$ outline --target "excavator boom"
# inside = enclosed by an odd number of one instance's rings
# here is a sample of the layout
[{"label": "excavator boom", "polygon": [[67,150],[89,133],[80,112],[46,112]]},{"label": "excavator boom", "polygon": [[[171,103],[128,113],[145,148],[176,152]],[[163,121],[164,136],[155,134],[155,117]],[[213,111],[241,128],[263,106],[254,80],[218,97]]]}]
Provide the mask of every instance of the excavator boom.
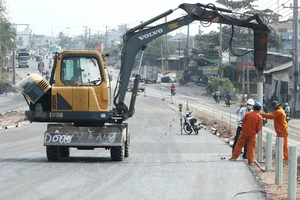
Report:
[{"label": "excavator boom", "polygon": [[[121,68],[117,88],[118,86],[117,92],[114,98],[114,102],[117,112],[122,114],[125,119],[133,115],[129,113],[127,105],[125,105],[124,101],[135,58],[138,52],[145,49],[145,45],[157,38],[184,26],[188,25],[194,21],[200,21],[225,24],[235,26],[250,28],[254,31],[255,38],[254,41],[254,58],[255,66],[260,70],[266,66],[267,40],[269,29],[261,20],[258,15],[251,16],[245,19],[240,19],[223,14],[223,12],[232,13],[232,11],[224,8],[218,8],[211,4],[204,5],[199,3],[195,4],[190,4],[184,3],[174,10],[169,10],[135,27],[129,30],[123,37],[123,42],[124,44],[121,57]],[[157,25],[150,27],[148,25],[159,20],[168,15],[172,14],[175,10],[180,8],[188,13],[185,16]],[[133,99],[137,96],[133,95]],[[131,100],[135,102],[135,99]]]}]

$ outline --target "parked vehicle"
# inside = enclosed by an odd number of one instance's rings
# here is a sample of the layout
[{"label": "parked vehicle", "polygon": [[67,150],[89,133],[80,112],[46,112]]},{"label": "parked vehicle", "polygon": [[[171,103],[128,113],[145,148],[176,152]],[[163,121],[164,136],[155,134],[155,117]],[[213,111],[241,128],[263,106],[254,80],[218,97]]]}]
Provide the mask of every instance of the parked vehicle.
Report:
[{"label": "parked vehicle", "polygon": [[192,111],[191,111],[187,113],[186,114],[184,117],[183,127],[184,131],[188,134],[190,134],[194,132],[197,136],[198,135],[198,131],[201,130],[202,127],[203,126],[198,123],[197,124],[197,119],[195,117],[191,116]]},{"label": "parked vehicle", "polygon": [[[138,91],[140,91],[144,92],[146,88],[145,84],[145,80],[143,79],[139,79]],[[134,86],[134,78],[133,78],[129,80],[129,83],[127,89],[128,91],[132,91]]]},{"label": "parked vehicle", "polygon": [[156,83],[158,78],[158,67],[156,66],[149,66],[145,65],[143,68],[143,77],[145,81],[145,83]]}]

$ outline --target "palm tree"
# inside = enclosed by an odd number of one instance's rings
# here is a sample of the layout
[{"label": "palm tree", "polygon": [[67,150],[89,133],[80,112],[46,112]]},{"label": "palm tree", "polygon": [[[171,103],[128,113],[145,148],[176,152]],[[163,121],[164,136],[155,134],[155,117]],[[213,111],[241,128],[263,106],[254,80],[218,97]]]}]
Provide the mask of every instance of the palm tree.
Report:
[{"label": "palm tree", "polygon": [[16,32],[15,28],[13,28],[11,23],[9,22],[4,22],[0,24],[0,40],[1,50],[8,51],[13,49],[16,48]]},{"label": "palm tree", "polygon": [[3,21],[0,25],[0,49],[2,53],[2,55],[6,56],[7,53],[12,50],[16,48],[16,30],[15,30],[10,22]]}]

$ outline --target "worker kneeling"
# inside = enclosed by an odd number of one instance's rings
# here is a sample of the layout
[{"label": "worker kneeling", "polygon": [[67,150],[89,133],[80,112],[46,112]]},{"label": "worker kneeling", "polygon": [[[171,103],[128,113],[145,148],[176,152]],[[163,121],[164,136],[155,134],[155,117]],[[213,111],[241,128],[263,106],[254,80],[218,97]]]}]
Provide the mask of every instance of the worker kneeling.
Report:
[{"label": "worker kneeling", "polygon": [[242,149],[245,145],[247,142],[247,153],[248,163],[251,164],[254,162],[255,155],[256,135],[261,129],[262,127],[262,118],[259,112],[261,108],[261,104],[257,101],[253,106],[253,112],[248,112],[244,117],[242,124],[242,128],[241,135],[240,135],[235,148],[232,154],[232,157],[228,160],[234,161],[238,158],[242,150]]}]

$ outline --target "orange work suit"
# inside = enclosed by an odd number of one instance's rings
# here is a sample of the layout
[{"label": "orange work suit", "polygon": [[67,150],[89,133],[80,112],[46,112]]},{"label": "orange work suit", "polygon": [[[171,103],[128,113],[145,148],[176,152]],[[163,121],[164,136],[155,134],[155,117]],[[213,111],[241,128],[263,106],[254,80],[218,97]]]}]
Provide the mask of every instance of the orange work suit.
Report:
[{"label": "orange work suit", "polygon": [[261,129],[262,127],[262,118],[258,111],[254,110],[253,112],[248,112],[244,117],[242,124],[242,128],[241,135],[240,135],[235,148],[232,155],[233,160],[238,158],[240,154],[242,149],[245,145],[247,142],[247,153],[248,163],[250,164],[254,162],[255,155],[256,135]]},{"label": "orange work suit", "polygon": [[262,113],[262,116],[267,119],[274,119],[274,128],[277,135],[276,137],[282,137],[284,140],[284,145],[283,149],[284,155],[283,154],[284,160],[285,161],[289,160],[288,159],[288,125],[286,119],[286,114],[284,110],[280,107],[272,113]]}]

